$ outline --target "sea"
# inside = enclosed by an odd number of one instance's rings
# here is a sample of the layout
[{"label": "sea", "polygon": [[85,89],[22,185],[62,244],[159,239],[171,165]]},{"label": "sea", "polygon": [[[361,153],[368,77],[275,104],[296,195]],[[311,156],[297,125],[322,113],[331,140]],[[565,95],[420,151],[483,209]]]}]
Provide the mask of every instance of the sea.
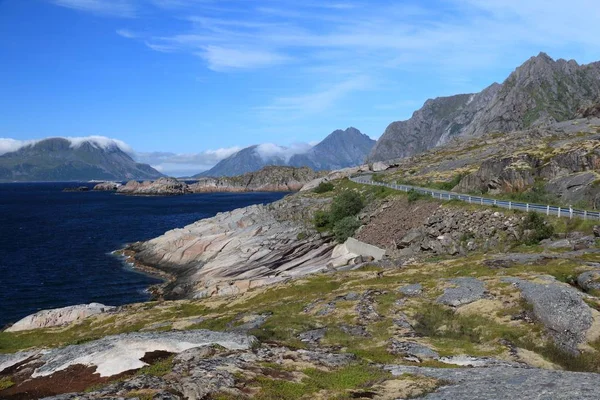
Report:
[{"label": "sea", "polygon": [[200,219],[214,216],[218,213],[255,204],[266,204],[284,197],[287,193],[215,193],[178,196],[144,197],[119,195],[111,192],[63,192],[64,188],[84,186],[93,187],[93,183],[10,183],[0,184],[0,328],[38,310],[95,302],[114,306],[145,301],[150,297],[146,288],[161,281],[132,269],[120,258],[111,254],[115,250],[121,249],[128,243],[154,238],[171,229],[183,227]]}]

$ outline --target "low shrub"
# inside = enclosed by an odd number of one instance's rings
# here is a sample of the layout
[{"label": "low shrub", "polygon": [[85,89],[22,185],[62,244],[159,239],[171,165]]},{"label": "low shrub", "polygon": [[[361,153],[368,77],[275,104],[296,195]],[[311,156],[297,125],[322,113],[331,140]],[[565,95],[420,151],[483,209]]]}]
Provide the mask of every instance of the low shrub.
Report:
[{"label": "low shrub", "polygon": [[524,244],[529,245],[537,244],[542,240],[552,237],[554,234],[554,226],[550,224],[542,214],[533,212],[529,212],[526,216],[521,227],[521,231]]},{"label": "low shrub", "polygon": [[411,189],[411,190],[407,192],[408,196],[408,200],[410,204],[411,203],[416,201],[425,197],[424,195],[418,192],[413,189]]},{"label": "low shrub", "polygon": [[360,194],[354,191],[344,191],[335,197],[328,211],[317,211],[314,215],[313,221],[315,226],[318,231],[322,231],[329,230],[333,232],[337,240],[341,242],[345,241],[348,237],[352,236],[360,224],[356,216],[364,208],[364,203]]},{"label": "low shrub", "polygon": [[342,220],[336,222],[333,227],[333,232],[337,241],[340,243],[344,243],[348,238],[353,236],[355,232],[361,225],[357,218],[353,216],[343,218]]},{"label": "low shrub", "polygon": [[329,192],[334,190],[334,185],[330,182],[320,182],[318,186],[314,189],[313,190],[314,193],[320,194]]},{"label": "low shrub", "polygon": [[354,191],[345,191],[334,198],[330,208],[330,221],[333,225],[337,222],[349,216],[355,216],[363,209],[364,203],[360,194]]},{"label": "low shrub", "polygon": [[325,229],[329,227],[330,227],[330,218],[329,213],[325,212],[327,211],[320,210],[316,212],[315,212],[313,220],[314,224],[318,231],[319,230]]}]

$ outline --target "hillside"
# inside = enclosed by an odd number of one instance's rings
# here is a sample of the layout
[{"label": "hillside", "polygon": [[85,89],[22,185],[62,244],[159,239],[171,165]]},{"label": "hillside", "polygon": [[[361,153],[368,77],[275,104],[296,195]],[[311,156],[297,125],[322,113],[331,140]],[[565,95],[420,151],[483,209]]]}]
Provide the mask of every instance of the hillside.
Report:
[{"label": "hillside", "polygon": [[[347,399],[446,398],[459,399],[536,398],[541,391],[549,398],[596,399],[599,374],[600,322],[598,287],[597,242],[590,224],[567,227],[555,218],[544,219],[542,224],[553,227],[544,240],[525,244],[539,228],[529,229],[528,215],[514,211],[490,209],[463,203],[449,203],[357,184],[344,179],[332,179],[332,187],[324,194],[306,190],[269,205],[259,205],[220,214],[144,242],[134,243],[124,253],[137,268],[155,267],[169,279],[152,292],[163,300],[114,308],[96,304],[41,312],[0,333],[0,392],[2,399],[73,398],[92,400],[103,398],[226,399]],[[362,225],[356,236],[385,250],[384,259],[350,252],[349,242],[337,245],[329,234],[315,229],[313,216],[337,203],[349,193],[361,195],[366,206],[355,217]]]},{"label": "hillside", "polygon": [[344,131],[336,130],[319,143],[304,153],[298,154],[287,154],[287,149],[281,148],[281,153],[269,154],[261,151],[261,146],[257,145],[248,147],[221,161],[211,169],[194,176],[194,178],[207,177],[229,177],[257,171],[266,166],[272,165],[279,166],[308,167],[316,171],[325,170],[333,170],[362,164],[375,142],[355,128],[349,128]]},{"label": "hillside", "polygon": [[394,122],[389,125],[369,155],[369,161],[383,161],[406,157],[446,143],[454,137],[471,137],[496,132],[508,132],[543,126],[572,119],[576,117],[579,110],[597,102],[600,98],[600,62],[580,66],[575,60],[554,60],[543,52],[520,65],[502,84],[495,83],[479,93],[459,95],[428,100],[420,110],[416,111],[409,120]]},{"label": "hillside", "polygon": [[104,180],[155,179],[163,175],[146,164],[137,163],[126,153],[115,144],[102,145],[91,140],[73,144],[70,140],[62,138],[50,138],[23,147],[16,151],[0,155],[0,181],[71,181]]}]

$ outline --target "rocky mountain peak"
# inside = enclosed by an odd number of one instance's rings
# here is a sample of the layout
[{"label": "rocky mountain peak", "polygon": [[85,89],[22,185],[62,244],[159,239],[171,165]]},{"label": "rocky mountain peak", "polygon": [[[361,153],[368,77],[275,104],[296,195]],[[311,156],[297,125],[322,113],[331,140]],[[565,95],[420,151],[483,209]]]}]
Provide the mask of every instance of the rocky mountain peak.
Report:
[{"label": "rocky mountain peak", "polygon": [[571,119],[577,115],[577,111],[600,101],[600,62],[580,66],[575,60],[553,59],[547,54],[542,52],[530,58],[509,75],[502,85],[494,83],[479,93],[471,95],[460,95],[431,99],[407,121],[400,121],[390,124],[374,148],[369,157],[369,161],[382,161],[406,157],[445,143],[452,137],[471,137],[493,132],[508,132],[546,125]]}]

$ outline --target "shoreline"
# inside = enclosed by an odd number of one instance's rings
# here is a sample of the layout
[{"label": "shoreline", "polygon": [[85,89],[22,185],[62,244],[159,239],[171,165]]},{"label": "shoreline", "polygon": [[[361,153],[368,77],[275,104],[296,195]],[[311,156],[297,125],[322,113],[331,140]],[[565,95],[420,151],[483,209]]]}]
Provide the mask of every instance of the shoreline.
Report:
[{"label": "shoreline", "polygon": [[121,259],[123,263],[129,266],[136,272],[144,274],[154,278],[161,279],[163,282],[148,286],[146,289],[151,297],[148,301],[160,301],[164,300],[164,291],[167,286],[177,280],[177,277],[173,274],[167,272],[156,267],[150,266],[142,263],[135,258],[136,252],[130,248],[132,244],[129,244],[121,249],[113,251],[111,254]]}]

